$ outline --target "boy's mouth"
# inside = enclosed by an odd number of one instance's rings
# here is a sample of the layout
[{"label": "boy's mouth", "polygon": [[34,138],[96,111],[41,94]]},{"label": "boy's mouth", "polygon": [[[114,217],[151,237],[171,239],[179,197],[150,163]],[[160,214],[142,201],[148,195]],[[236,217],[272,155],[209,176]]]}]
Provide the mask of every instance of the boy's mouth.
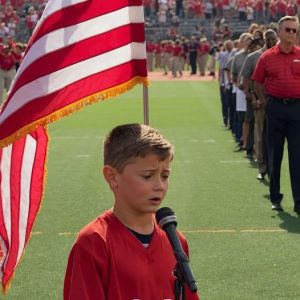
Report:
[{"label": "boy's mouth", "polygon": [[152,201],[156,201],[155,202],[161,201],[161,198],[159,197],[154,197],[149,199]]}]

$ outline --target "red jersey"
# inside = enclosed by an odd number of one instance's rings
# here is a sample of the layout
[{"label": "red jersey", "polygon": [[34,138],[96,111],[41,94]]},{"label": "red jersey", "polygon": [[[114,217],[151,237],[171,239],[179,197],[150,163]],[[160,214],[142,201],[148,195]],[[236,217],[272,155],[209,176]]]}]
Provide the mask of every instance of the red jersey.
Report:
[{"label": "red jersey", "polygon": [[143,5],[146,7],[152,7],[153,5],[152,0],[143,0]]},{"label": "red jersey", "polygon": [[297,12],[297,8],[296,5],[295,5],[291,3],[289,3],[287,7],[287,15],[291,16],[295,16]]},{"label": "red jersey", "polygon": [[154,52],[158,54],[160,54],[162,51],[162,47],[160,43],[156,43],[158,44],[155,44],[155,48]]},{"label": "red jersey", "polygon": [[[71,251],[66,272],[64,288],[64,300],[138,300],[174,300],[174,277],[172,272],[176,264],[176,260],[166,234],[155,224],[152,240],[147,248],[114,216],[111,212],[107,211],[80,231],[77,239]],[[197,293],[192,293],[186,288],[186,300],[199,300]],[[184,250],[188,253],[188,246],[183,236],[179,234]]]},{"label": "red jersey", "polygon": [[251,79],[260,82],[258,83],[265,84],[267,94],[280,98],[295,98],[300,99],[300,48],[295,46],[291,52],[287,54],[283,52],[278,44],[272,48],[265,51],[260,58],[257,64],[254,72]]},{"label": "red jersey", "polygon": [[198,53],[201,54],[208,54],[210,50],[210,46],[208,42],[202,42],[199,47],[198,49]]},{"label": "red jersey", "polygon": [[263,1],[262,0],[258,0],[255,2],[254,9],[257,11],[262,12],[263,10]]},{"label": "red jersey", "polygon": [[167,44],[165,48],[165,52],[170,53],[174,52],[173,51],[173,45],[171,44]]},{"label": "red jersey", "polygon": [[155,47],[154,43],[150,42],[147,42],[146,45],[146,52],[149,52],[153,53],[155,49]]},{"label": "red jersey", "polygon": [[239,0],[236,2],[236,6],[238,10],[246,10],[246,1],[244,0]]},{"label": "red jersey", "polygon": [[15,64],[16,60],[14,55],[11,53],[10,53],[6,55],[4,53],[0,53],[0,68],[3,70],[9,71],[10,70],[13,68],[15,68]]},{"label": "red jersey", "polygon": [[173,53],[172,51],[173,56],[179,56],[181,54],[182,50],[183,50],[181,45],[175,45],[173,49]]},{"label": "red jersey", "polygon": [[287,13],[286,12],[287,5],[286,5],[285,1],[280,1],[278,2],[277,3],[277,12],[283,14]]}]

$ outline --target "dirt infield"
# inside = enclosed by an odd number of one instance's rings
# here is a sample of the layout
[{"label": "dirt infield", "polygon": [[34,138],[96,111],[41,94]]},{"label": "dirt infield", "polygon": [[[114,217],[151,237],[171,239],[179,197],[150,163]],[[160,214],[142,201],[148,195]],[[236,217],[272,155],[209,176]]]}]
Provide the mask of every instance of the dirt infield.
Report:
[{"label": "dirt infield", "polygon": [[190,72],[188,71],[184,71],[182,76],[180,77],[178,77],[178,76],[174,78],[170,72],[168,75],[163,75],[163,71],[155,71],[153,72],[149,72],[148,75],[150,81],[213,81],[217,80],[217,74],[215,79],[211,76],[201,76],[197,74],[198,75],[190,75]]}]

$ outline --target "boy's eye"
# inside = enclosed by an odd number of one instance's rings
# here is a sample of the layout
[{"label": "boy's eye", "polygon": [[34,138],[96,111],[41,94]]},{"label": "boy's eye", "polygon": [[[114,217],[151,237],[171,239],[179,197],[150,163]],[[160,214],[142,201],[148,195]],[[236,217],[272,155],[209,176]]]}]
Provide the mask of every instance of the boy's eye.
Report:
[{"label": "boy's eye", "polygon": [[151,177],[151,175],[143,175],[141,176],[145,179],[150,179]]}]

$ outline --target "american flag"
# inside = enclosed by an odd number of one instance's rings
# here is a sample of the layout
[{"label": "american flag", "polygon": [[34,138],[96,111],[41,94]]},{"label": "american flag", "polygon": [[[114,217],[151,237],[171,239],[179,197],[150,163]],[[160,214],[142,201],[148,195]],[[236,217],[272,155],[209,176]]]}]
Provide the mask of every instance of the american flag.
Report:
[{"label": "american flag", "polygon": [[28,44],[26,52],[5,101],[0,110],[0,248],[0,275],[2,279],[2,288],[6,288],[28,240],[32,226],[39,208],[43,192],[45,175],[44,176],[47,148],[46,124],[77,111],[87,105],[119,94],[128,90],[138,83],[147,84],[146,55],[144,29],[144,18],[142,0],[121,0],[111,1],[89,0],[49,0]]}]

